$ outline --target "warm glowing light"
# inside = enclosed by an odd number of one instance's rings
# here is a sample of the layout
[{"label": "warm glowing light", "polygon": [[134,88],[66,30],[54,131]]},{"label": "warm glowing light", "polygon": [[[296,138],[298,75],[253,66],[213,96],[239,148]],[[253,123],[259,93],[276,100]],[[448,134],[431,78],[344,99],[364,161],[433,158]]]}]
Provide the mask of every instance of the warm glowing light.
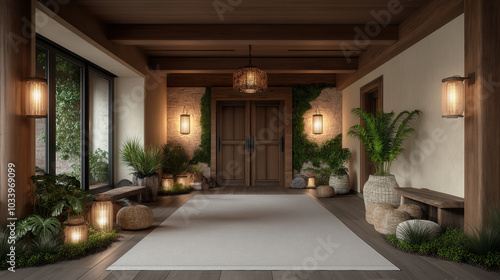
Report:
[{"label": "warm glowing light", "polygon": [[36,118],[43,118],[47,117],[48,107],[48,88],[47,83],[45,79],[35,78],[27,78],[23,80],[25,83],[24,88],[26,99],[26,116]]},{"label": "warm glowing light", "polygon": [[162,189],[165,190],[169,190],[173,188],[174,181],[173,178],[163,178],[162,181]]},{"label": "warm glowing light", "polygon": [[249,46],[249,62],[248,66],[242,67],[236,70],[233,74],[233,88],[236,92],[240,92],[250,94],[259,93],[267,90],[267,74],[261,67],[252,66],[251,59],[251,46]]},{"label": "warm glowing light", "polygon": [[111,201],[94,201],[92,205],[91,216],[91,223],[94,228],[99,231],[104,232],[111,232],[113,228],[113,205]]},{"label": "warm glowing light", "polygon": [[189,115],[187,110],[185,106],[183,109],[183,113],[180,116],[180,133],[183,134],[189,134],[190,132],[190,115]]},{"label": "warm glowing light", "polygon": [[464,109],[464,86],[463,82],[464,78],[458,77],[452,77],[443,79],[442,92],[442,117],[447,118],[454,118],[463,117]]},{"label": "warm glowing light", "polygon": [[308,179],[308,183],[307,187],[311,187],[312,188],[316,187],[315,182],[315,177],[313,176],[314,177],[309,177]]},{"label": "warm glowing light", "polygon": [[64,232],[65,234],[65,243],[73,243],[86,242],[88,237],[88,227],[83,217],[84,216],[72,216],[71,218],[70,216],[65,224]]},{"label": "warm glowing light", "polygon": [[188,176],[184,176],[185,175],[181,176],[178,176],[177,181],[177,183],[182,184],[184,186],[189,186],[190,184]]},{"label": "warm glowing light", "polygon": [[316,113],[315,115],[314,113],[312,120],[313,134],[322,134],[323,132],[323,118],[322,114],[319,113],[319,109],[317,106]]}]

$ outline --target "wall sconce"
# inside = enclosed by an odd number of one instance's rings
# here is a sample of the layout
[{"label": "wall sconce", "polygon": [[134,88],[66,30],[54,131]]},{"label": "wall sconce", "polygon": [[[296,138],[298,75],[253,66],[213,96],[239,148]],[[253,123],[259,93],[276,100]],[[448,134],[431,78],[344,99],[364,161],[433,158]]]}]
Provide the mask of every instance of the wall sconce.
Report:
[{"label": "wall sconce", "polygon": [[48,111],[48,90],[47,81],[44,79],[33,77],[29,78],[23,78],[24,85],[24,89],[26,100],[26,116],[34,118],[46,118]]},{"label": "wall sconce", "polygon": [[322,134],[323,132],[323,115],[319,113],[319,108],[317,105],[316,112],[313,116],[312,123],[313,121],[313,134]]},{"label": "wall sconce", "polygon": [[475,73],[471,73],[468,77],[464,77],[456,76],[446,78],[442,80],[442,118],[458,118],[464,116],[465,102],[465,89],[463,81],[469,79],[469,85],[475,83]]},{"label": "wall sconce", "polygon": [[173,187],[174,183],[174,179],[172,178],[162,178],[162,189],[165,190],[171,190]]},{"label": "wall sconce", "polygon": [[65,237],[64,243],[73,243],[86,242],[88,238],[88,227],[85,221],[83,216],[70,216],[65,224],[64,233]]},{"label": "wall sconce", "polygon": [[190,116],[185,106],[184,105],[183,112],[180,116],[180,133],[183,134],[189,134],[190,132]]},{"label": "wall sconce", "polygon": [[94,228],[99,231],[104,232],[111,232],[113,228],[113,205],[111,201],[94,201],[92,205],[91,214],[91,223]]},{"label": "wall sconce", "polygon": [[307,187],[310,188],[316,188],[315,180],[315,176],[309,176],[308,179],[308,183]]}]

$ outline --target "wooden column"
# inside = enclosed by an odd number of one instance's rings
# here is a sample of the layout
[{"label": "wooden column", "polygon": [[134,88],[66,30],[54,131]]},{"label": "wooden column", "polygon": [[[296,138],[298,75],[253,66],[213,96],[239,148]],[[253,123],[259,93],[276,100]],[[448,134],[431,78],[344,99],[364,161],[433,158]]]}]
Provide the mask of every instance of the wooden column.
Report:
[{"label": "wooden column", "polygon": [[480,227],[488,207],[495,204],[500,206],[500,126],[499,122],[500,102],[500,54],[499,50],[500,42],[500,1],[492,0],[465,0],[465,75],[475,72],[476,80],[474,84],[466,82],[465,145],[465,230],[470,233],[473,227]]},{"label": "wooden column", "polygon": [[32,63],[34,56],[34,31],[31,27],[33,13],[30,0],[5,0],[0,2],[0,139],[0,222],[5,223],[7,218],[8,196],[8,163],[15,164],[15,197],[16,201],[15,216],[19,218],[29,215],[32,211],[31,198],[31,183],[30,176],[34,174],[35,168],[35,142],[34,120],[24,116],[24,97],[22,93],[22,78],[29,76],[33,73]]}]

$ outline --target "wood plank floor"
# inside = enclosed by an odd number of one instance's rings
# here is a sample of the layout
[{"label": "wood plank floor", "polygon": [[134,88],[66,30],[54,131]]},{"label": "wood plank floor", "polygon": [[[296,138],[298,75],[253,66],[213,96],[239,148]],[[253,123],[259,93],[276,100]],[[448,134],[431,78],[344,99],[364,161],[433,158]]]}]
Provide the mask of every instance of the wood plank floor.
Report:
[{"label": "wood plank floor", "polygon": [[147,230],[134,232],[126,231],[119,232],[122,238],[105,251],[79,260],[62,262],[41,267],[19,269],[14,273],[6,271],[0,272],[0,279],[34,279],[38,280],[47,279],[59,279],[63,280],[82,279],[96,280],[101,279],[111,280],[124,279],[137,280],[141,279],[154,280],[241,280],[301,280],[308,279],[315,280],[388,279],[401,280],[405,279],[454,280],[460,279],[475,280],[500,279],[500,274],[486,271],[467,265],[405,253],[394,248],[364,220],[364,207],[363,200],[356,195],[352,194],[340,196],[333,198],[321,198],[317,199],[323,206],[336,216],[349,228],[361,238],[400,269],[402,271],[106,271],[106,268],[118,259],[194,195],[198,193],[215,194],[305,194],[315,196],[315,190],[296,190],[287,188],[273,187],[245,188],[225,187],[173,197],[159,197],[158,201],[146,204],[153,209],[155,218],[153,227]]}]

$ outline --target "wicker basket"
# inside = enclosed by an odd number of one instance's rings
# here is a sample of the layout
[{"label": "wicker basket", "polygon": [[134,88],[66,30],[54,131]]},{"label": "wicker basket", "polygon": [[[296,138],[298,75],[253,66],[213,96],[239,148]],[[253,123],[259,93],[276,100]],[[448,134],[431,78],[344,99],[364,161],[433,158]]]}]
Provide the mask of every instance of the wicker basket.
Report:
[{"label": "wicker basket", "polygon": [[348,175],[347,174],[342,176],[337,176],[331,175],[329,179],[329,185],[335,188],[335,194],[345,194],[350,192],[350,180]]},{"label": "wicker basket", "polygon": [[316,189],[317,197],[322,198],[330,198],[335,196],[335,189],[331,186],[325,185],[321,185]]},{"label": "wicker basket", "polygon": [[423,217],[423,211],[421,207],[417,205],[413,204],[404,204],[400,206],[399,205],[398,210],[404,211],[408,213],[412,219],[422,219]]},{"label": "wicker basket", "polygon": [[375,222],[376,217],[380,215],[382,211],[387,210],[392,210],[395,208],[392,204],[388,203],[372,203],[366,208],[366,212],[365,214],[366,220],[368,223],[373,225]]},{"label": "wicker basket", "polygon": [[409,214],[405,212],[400,210],[395,209],[393,210],[385,210],[381,211],[379,216],[375,217],[375,221],[374,225],[376,231],[382,234],[396,234],[396,230],[398,225],[403,222],[409,220],[410,218]]},{"label": "wicker basket", "polygon": [[366,210],[367,206],[373,203],[390,203],[397,207],[400,205],[401,197],[394,192],[394,188],[399,186],[396,180],[394,175],[384,176],[378,176],[370,175],[368,180],[365,184],[363,190],[363,194],[365,205]]},{"label": "wicker basket", "polygon": [[117,216],[117,222],[118,226],[125,230],[136,230],[147,229],[152,225],[153,221],[153,211],[146,206],[142,205],[130,205],[125,207],[124,207],[118,211]]}]

